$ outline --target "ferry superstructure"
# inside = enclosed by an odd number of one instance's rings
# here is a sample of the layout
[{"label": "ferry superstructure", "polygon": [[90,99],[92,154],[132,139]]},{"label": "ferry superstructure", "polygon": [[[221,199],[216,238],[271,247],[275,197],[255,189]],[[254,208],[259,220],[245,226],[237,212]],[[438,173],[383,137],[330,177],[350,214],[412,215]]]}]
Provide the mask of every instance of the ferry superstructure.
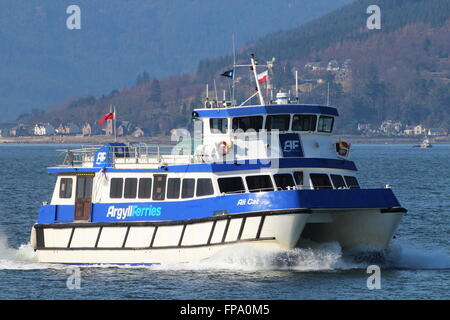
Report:
[{"label": "ferry superstructure", "polygon": [[318,242],[337,241],[344,250],[363,246],[379,250],[386,249],[405,211],[390,188],[368,189],[359,186],[356,164],[349,159],[350,145],[343,141],[334,141],[332,134],[338,112],[336,108],[328,105],[309,105],[291,101],[288,94],[280,93],[270,103],[265,103],[259,87],[256,61],[251,58],[260,103],[256,105],[238,105],[224,101],[206,101],[204,106],[193,111],[194,140],[179,134],[179,143],[169,148],[156,145],[115,143],[65,151],[62,163],[47,170],[57,176],[51,201],[41,206],[36,224],[32,227],[31,242],[41,262],[77,264],[143,264],[196,261],[209,258],[220,250],[238,244],[272,248],[289,249],[295,248],[301,238]]}]

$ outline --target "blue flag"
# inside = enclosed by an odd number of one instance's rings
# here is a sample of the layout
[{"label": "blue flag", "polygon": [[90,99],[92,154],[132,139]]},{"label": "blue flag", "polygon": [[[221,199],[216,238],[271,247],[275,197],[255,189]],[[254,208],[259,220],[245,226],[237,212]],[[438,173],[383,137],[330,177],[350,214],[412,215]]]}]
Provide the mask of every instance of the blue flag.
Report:
[{"label": "blue flag", "polygon": [[234,69],[233,71],[233,69],[228,71],[227,71],[221,74],[221,76],[230,77],[228,78],[233,78]]}]

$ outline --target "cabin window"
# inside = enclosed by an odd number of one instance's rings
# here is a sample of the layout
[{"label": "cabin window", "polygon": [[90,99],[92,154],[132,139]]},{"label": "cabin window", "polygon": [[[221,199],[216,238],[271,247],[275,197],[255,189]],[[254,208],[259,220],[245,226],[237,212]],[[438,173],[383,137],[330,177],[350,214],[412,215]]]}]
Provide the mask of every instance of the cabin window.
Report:
[{"label": "cabin window", "polygon": [[314,189],[331,189],[333,188],[331,184],[331,182],[327,174],[310,174],[310,176]]},{"label": "cabin window", "polygon": [[294,174],[294,178],[297,185],[303,185],[304,181],[303,176],[303,172],[301,171],[295,171]]},{"label": "cabin window", "polygon": [[110,198],[122,198],[123,184],[123,178],[112,178],[110,184]]},{"label": "cabin window", "polygon": [[322,132],[331,133],[333,128],[334,119],[333,117],[325,116],[321,116],[319,117],[318,126],[318,132]]},{"label": "cabin window", "polygon": [[228,125],[228,119],[226,118],[210,118],[210,125],[211,133],[227,133]]},{"label": "cabin window", "polygon": [[346,183],[349,188],[360,188],[360,186],[356,178],[357,177],[349,176],[344,176],[345,180]]},{"label": "cabin window", "polygon": [[138,198],[144,199],[148,199],[151,197],[152,179],[153,178],[141,178],[139,181],[139,185]]},{"label": "cabin window", "polygon": [[66,199],[71,198],[72,194],[72,189],[73,179],[71,178],[61,178],[60,183],[59,194],[59,198]]},{"label": "cabin window", "polygon": [[136,198],[137,190],[137,178],[126,178],[125,181],[124,194],[124,198],[130,199],[131,198]]},{"label": "cabin window", "polygon": [[165,198],[166,184],[166,180],[167,176],[165,175],[154,175],[153,194],[153,200],[164,200]]},{"label": "cabin window", "polygon": [[76,195],[77,198],[89,198],[92,196],[92,192],[93,176],[77,176],[77,180]]},{"label": "cabin window", "polygon": [[220,193],[245,193],[245,189],[242,178],[240,177],[230,177],[228,178],[220,178],[219,177],[218,182]]},{"label": "cabin window", "polygon": [[290,115],[268,115],[266,118],[266,122],[265,129],[268,131],[275,130],[284,131],[288,131],[289,129],[290,119]]},{"label": "cabin window", "polygon": [[170,199],[178,199],[180,195],[181,178],[170,178],[168,179],[167,190],[167,198]]},{"label": "cabin window", "polygon": [[334,186],[334,188],[338,189],[341,188],[346,188],[346,185],[342,176],[340,175],[331,174],[330,176]]},{"label": "cabin window", "polygon": [[182,197],[183,199],[187,198],[191,198],[194,196],[195,186],[195,179],[191,178],[185,178],[184,180],[183,178],[182,191]]},{"label": "cabin window", "polygon": [[316,129],[317,116],[315,115],[295,115],[293,116],[292,127],[292,131],[315,131]]},{"label": "cabin window", "polygon": [[263,117],[261,116],[251,116],[249,117],[241,117],[233,118],[232,125],[232,129],[235,130],[240,129],[245,132],[251,129],[256,131],[259,132],[262,128],[263,121]]},{"label": "cabin window", "polygon": [[214,193],[212,182],[212,180],[208,178],[199,178],[197,181],[197,187],[196,196],[203,196],[210,195]]},{"label": "cabin window", "polygon": [[275,182],[278,190],[292,190],[295,185],[294,180],[291,174],[275,174],[274,177]]},{"label": "cabin window", "polygon": [[270,191],[274,191],[274,188],[271,179],[269,175],[261,175],[257,176],[247,176],[246,179],[247,185],[250,192]]}]

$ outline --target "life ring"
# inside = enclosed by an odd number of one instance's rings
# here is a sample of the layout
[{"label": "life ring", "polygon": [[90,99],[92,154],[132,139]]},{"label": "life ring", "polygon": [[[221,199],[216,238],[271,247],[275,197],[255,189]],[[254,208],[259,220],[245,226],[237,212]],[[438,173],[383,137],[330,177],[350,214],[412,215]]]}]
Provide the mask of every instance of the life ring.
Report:
[{"label": "life ring", "polygon": [[229,146],[226,141],[219,141],[221,142],[217,143],[217,147],[220,152],[221,149],[222,155],[224,155],[228,154],[229,150]]},{"label": "life ring", "polygon": [[346,142],[344,141],[340,141],[339,144],[339,148],[341,149],[345,148],[346,149],[350,149],[350,145]]},{"label": "life ring", "polygon": [[339,156],[347,157],[350,150],[350,144],[344,141],[338,141],[340,142],[336,143],[336,150]]}]

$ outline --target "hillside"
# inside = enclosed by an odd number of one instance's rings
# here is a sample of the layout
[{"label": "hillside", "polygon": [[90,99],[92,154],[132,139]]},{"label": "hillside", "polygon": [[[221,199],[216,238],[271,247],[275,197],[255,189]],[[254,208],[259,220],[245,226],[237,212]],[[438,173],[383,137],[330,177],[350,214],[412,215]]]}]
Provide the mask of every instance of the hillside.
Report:
[{"label": "hillside", "polygon": [[[248,53],[255,53],[262,62],[276,57],[273,80],[278,88],[291,89],[294,82],[294,72],[299,69],[302,80],[321,80],[300,95],[301,101],[307,103],[324,103],[327,98],[327,83],[330,84],[330,102],[339,108],[341,118],[337,125],[340,133],[356,133],[357,123],[379,126],[383,120],[401,121],[403,125],[423,124],[429,127],[450,129],[450,43],[447,38],[450,31],[450,0],[359,0],[297,28],[273,33],[238,49],[238,61],[248,61]],[[55,123],[67,121],[93,122],[108,110],[109,105],[116,105],[121,118],[148,129],[149,134],[167,134],[171,128],[189,125],[189,114],[192,107],[200,104],[206,82],[211,84],[215,78],[219,90],[228,89],[228,83],[219,75],[229,68],[232,60],[230,54],[219,58],[200,61],[197,71],[152,81],[142,73],[138,78],[140,85],[126,89],[113,91],[100,97],[89,96],[55,107],[43,115],[38,112],[20,118],[24,122],[49,121]],[[381,7],[382,23],[381,30],[370,30],[366,29],[367,7],[375,3]],[[336,60],[342,71],[345,60],[348,64],[345,70],[350,71],[340,81],[338,72],[329,72],[325,70],[330,60]],[[245,90],[251,90],[251,84],[244,79],[240,82],[242,90],[238,93],[243,96]],[[326,67],[313,72],[306,67],[308,62]]]},{"label": "hillside", "polygon": [[[99,96],[106,92],[133,85],[137,75],[145,70],[153,77],[159,78],[186,72],[193,72],[201,59],[218,56],[231,52],[231,35],[236,33],[236,44],[241,46],[270,32],[296,27],[347,3],[352,0],[307,0],[250,0],[246,1],[232,0],[225,1],[213,0],[154,0],[150,1],[136,0],[79,0],[75,1],[61,0],[54,1],[34,0],[1,0],[0,5],[0,61],[3,69],[0,75],[0,107],[3,121],[15,119],[19,114],[36,109],[43,109],[49,105],[73,96],[84,94]],[[81,30],[67,30],[66,21],[70,15],[66,13],[67,6],[77,4],[81,11]]]}]

